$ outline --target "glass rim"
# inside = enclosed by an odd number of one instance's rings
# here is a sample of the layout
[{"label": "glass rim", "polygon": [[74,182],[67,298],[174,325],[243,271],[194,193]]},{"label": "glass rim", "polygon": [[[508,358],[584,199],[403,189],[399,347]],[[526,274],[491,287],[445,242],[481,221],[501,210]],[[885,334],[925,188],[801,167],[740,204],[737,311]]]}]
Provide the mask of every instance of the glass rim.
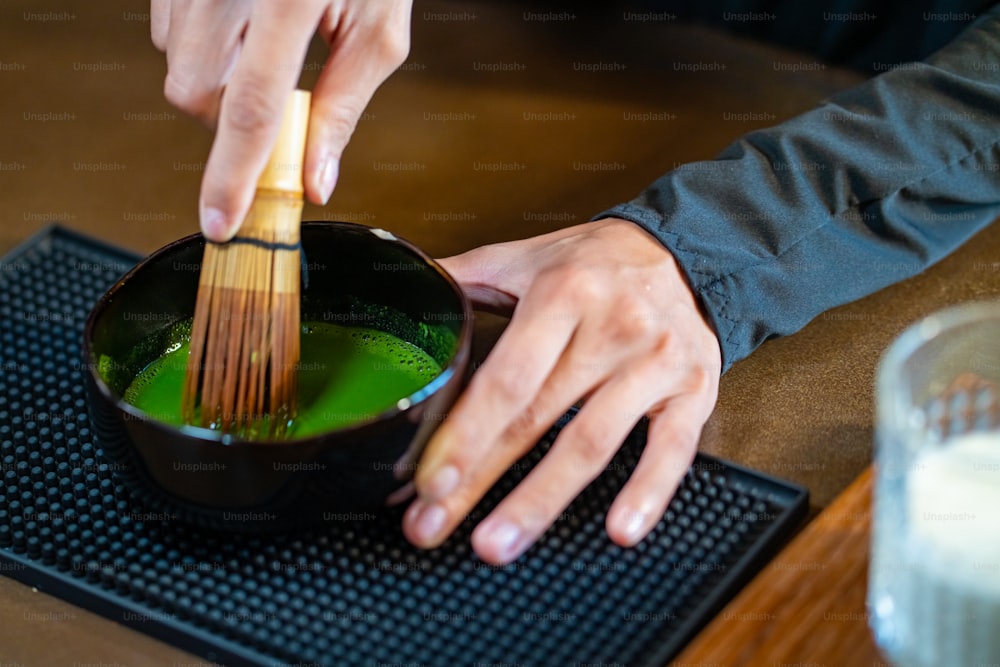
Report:
[{"label": "glass rim", "polygon": [[933,340],[941,334],[958,326],[983,321],[995,320],[1000,324],[1000,300],[981,300],[952,305],[928,314],[910,324],[893,340],[880,359],[876,372],[876,397],[889,388],[888,384],[897,380],[899,376],[897,372],[907,360],[923,345]]}]

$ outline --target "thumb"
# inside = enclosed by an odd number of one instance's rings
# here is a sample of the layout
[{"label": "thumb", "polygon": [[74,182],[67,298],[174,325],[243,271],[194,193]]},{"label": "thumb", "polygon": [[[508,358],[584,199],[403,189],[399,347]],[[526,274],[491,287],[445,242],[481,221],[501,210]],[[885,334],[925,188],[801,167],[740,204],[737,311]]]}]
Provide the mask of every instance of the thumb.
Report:
[{"label": "thumb", "polygon": [[516,257],[502,244],[473,249],[462,254],[438,260],[439,264],[458,282],[475,307],[500,314],[506,314],[512,311],[518,300],[522,297],[527,285],[527,280],[517,275],[518,271],[515,267]]}]

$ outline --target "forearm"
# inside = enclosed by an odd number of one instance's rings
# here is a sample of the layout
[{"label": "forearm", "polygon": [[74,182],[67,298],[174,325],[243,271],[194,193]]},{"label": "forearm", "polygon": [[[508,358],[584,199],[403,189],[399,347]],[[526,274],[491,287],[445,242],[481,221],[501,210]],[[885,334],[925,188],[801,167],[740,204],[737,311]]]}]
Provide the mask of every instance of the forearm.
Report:
[{"label": "forearm", "polygon": [[597,215],[633,220],[658,237],[675,256],[718,333],[726,369],[771,337],[793,333],[822,311],[858,298],[914,274],[940,259],[1000,214],[1000,136],[997,132],[1000,102],[1000,11],[995,8],[948,46],[923,63],[901,67],[835,97],[816,109],[776,127],[748,134],[711,161],[691,163],[666,174],[633,201]]}]

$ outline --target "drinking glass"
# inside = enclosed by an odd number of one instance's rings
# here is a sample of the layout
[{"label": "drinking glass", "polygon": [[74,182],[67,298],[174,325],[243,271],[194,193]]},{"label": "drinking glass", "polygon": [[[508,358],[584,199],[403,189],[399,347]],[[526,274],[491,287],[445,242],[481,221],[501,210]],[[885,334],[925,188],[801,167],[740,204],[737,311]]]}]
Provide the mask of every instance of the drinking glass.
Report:
[{"label": "drinking glass", "polygon": [[1000,302],[964,304],[935,313],[909,327],[887,350],[877,371],[874,514],[867,603],[870,623],[877,644],[898,667],[923,667],[1000,665]]}]

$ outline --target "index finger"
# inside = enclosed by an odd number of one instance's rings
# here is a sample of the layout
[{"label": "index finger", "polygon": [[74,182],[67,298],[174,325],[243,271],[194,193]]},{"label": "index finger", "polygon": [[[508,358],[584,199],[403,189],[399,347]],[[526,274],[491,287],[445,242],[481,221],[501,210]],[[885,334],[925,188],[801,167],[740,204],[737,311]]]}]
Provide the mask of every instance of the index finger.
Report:
[{"label": "index finger", "polygon": [[565,312],[553,313],[548,305],[556,301],[545,297],[551,296],[551,281],[537,281],[519,303],[511,321],[483,365],[476,373],[448,416],[428,442],[415,477],[415,484],[419,495],[428,500],[440,500],[474,470],[478,463],[511,423],[525,413],[573,338],[579,319],[578,313],[568,307]]},{"label": "index finger", "polygon": [[226,241],[235,234],[249,208],[258,179],[276,139],[285,103],[299,77],[309,42],[324,11],[324,4],[318,0],[303,3],[260,2],[248,25],[241,56],[222,98],[217,133],[205,168],[200,201],[201,225],[206,237],[216,241]]}]

